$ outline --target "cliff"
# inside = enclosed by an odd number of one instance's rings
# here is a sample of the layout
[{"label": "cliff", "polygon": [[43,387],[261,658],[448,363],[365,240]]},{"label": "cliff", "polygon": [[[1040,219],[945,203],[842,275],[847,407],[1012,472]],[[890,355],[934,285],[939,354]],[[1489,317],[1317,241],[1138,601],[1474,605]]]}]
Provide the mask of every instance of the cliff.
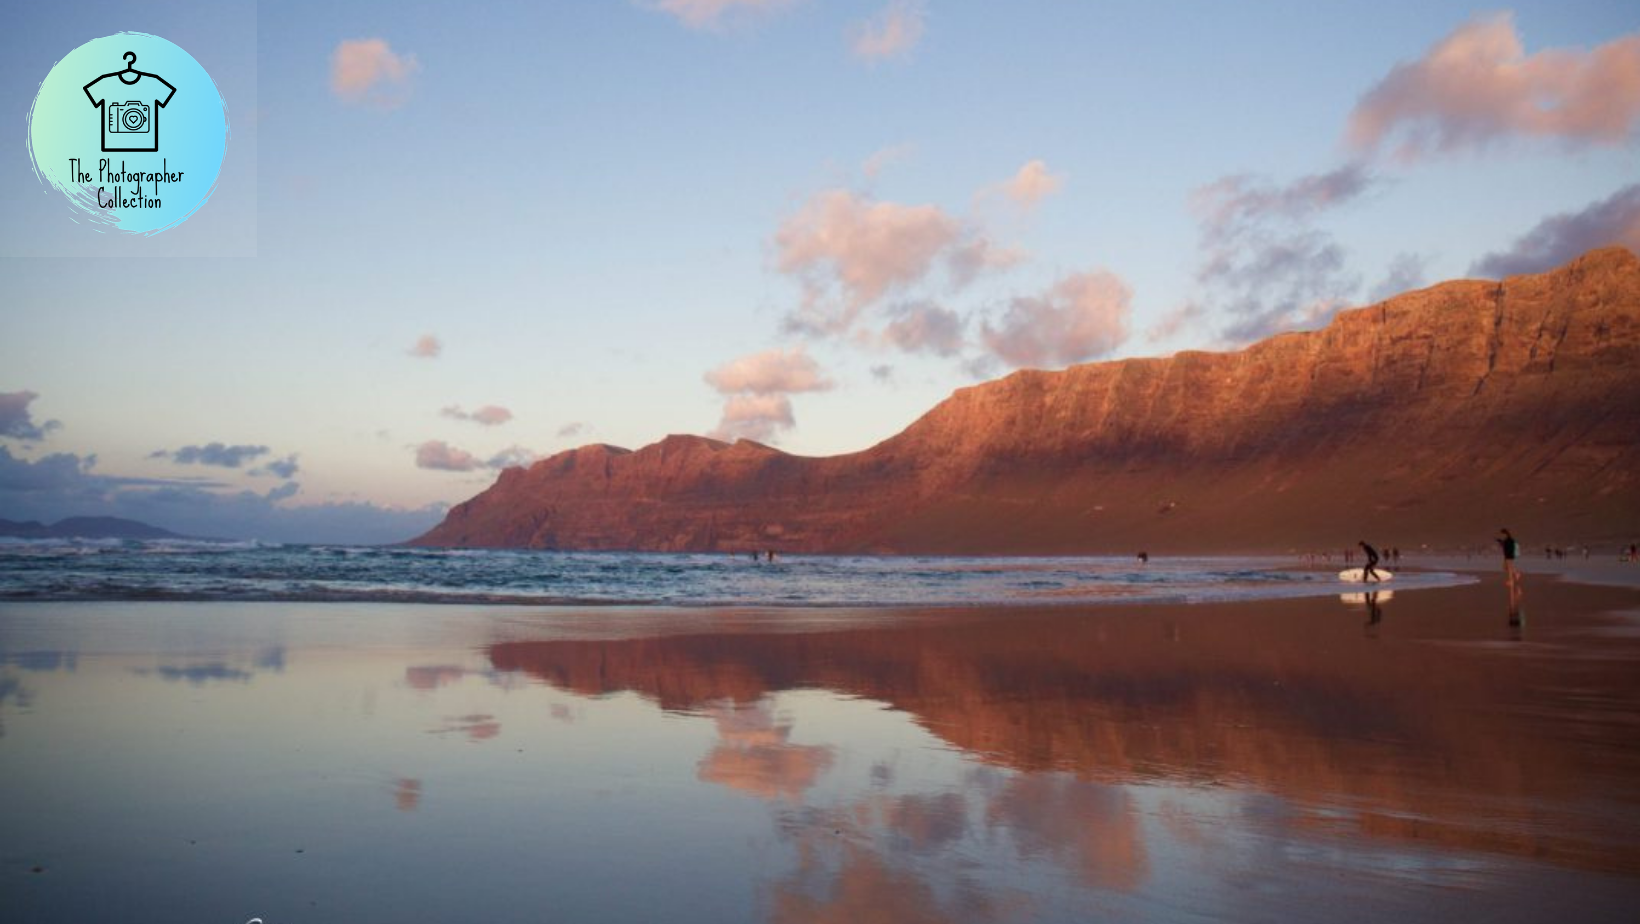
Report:
[{"label": "cliff", "polygon": [[492,487],[456,508],[414,545],[585,549],[963,553],[1191,552],[1342,546],[1361,538],[1402,546],[1482,542],[1507,524],[1527,543],[1631,540],[1640,512],[1640,257],[1610,247],[1541,275],[1449,282],[1341,313],[1322,331],[1278,335],[1239,351],[1086,364],[1055,372],[1029,370],[958,391],[898,435],[862,452],[825,458],[797,457],[759,444],[674,435],[636,451],[594,444],[503,473]]}]

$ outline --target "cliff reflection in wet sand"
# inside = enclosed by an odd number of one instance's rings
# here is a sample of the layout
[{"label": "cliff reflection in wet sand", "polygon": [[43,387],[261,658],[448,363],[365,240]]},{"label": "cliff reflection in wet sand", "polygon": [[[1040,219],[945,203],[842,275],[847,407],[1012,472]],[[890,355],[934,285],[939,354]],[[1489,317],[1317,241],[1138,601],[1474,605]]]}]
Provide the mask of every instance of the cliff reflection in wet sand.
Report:
[{"label": "cliff reflection in wet sand", "polygon": [[1636,604],[1636,591],[1531,582],[1515,626],[1497,577],[1477,585],[1358,599],[1319,598],[1234,604],[908,610],[428,607],[291,604],[40,604],[0,608],[0,919],[42,922],[108,920],[671,922],[678,924],[1163,921],[1631,921],[1640,898],[1640,636],[1629,617],[1596,615]]},{"label": "cliff reflection in wet sand", "polygon": [[[778,691],[817,688],[885,703],[983,764],[1031,773],[1013,778],[975,816],[983,825],[1009,830],[1022,853],[1066,858],[1100,888],[1132,888],[1149,868],[1128,795],[1136,786],[1183,787],[1182,793],[1261,793],[1281,800],[1229,825],[1291,829],[1327,842],[1363,839],[1376,849],[1471,852],[1627,875],[1640,875],[1640,740],[1634,735],[1640,646],[1620,635],[1581,645],[1510,643],[1504,616],[1472,613],[1483,594],[1465,589],[1409,595],[1384,605],[1378,622],[1341,603],[1329,614],[1313,601],[1248,604],[1233,615],[1204,607],[1075,614],[1028,612],[993,618],[944,618],[919,625],[796,634],[715,633],[634,640],[509,642],[488,649],[496,669],[524,671],[563,690],[589,695],[635,690],[671,711],[763,716],[762,752],[727,731],[701,778],[772,796],[798,796],[832,755],[814,747],[781,750],[761,704]],[[916,843],[947,839],[972,813],[954,806],[933,824],[918,809],[866,800],[845,815],[848,828],[868,823]],[[1165,807],[1170,832],[1198,833],[1204,822],[1174,803]],[[1586,589],[1545,586],[1536,601],[1547,612]],[[859,875],[860,859],[844,851],[844,866]]]}]

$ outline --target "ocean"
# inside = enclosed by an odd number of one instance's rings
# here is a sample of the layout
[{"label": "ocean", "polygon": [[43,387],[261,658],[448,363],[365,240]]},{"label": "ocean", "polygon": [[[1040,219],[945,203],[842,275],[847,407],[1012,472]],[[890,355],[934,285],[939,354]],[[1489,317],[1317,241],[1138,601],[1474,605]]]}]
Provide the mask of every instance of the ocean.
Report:
[{"label": "ocean", "polygon": [[[381,602],[540,605],[797,606],[954,606],[1128,602],[1206,602],[1357,593],[1363,588],[1338,581],[1333,568],[1306,568],[1294,557],[1157,557],[1145,565],[1129,557],[1057,557],[783,556],[771,562],[746,555],[436,549],[175,541],[8,541],[0,541],[0,600],[111,600]],[[1473,579],[1444,571],[1396,575],[1390,587],[1398,590],[1456,585]]]}]

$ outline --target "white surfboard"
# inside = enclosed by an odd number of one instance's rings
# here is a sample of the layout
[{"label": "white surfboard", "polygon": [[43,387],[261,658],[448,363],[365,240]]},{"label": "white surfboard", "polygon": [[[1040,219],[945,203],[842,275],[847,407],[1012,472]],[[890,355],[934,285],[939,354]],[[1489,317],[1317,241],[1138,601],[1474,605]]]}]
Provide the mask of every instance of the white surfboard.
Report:
[{"label": "white surfboard", "polygon": [[[1341,593],[1339,597],[1340,601],[1349,604],[1365,605],[1369,603],[1368,592]],[[1381,592],[1372,591],[1375,600],[1380,603],[1392,600],[1394,592],[1389,590],[1385,590]]]},{"label": "white surfboard", "polygon": [[[1352,568],[1343,570],[1338,573],[1338,579],[1344,582],[1353,583],[1360,583],[1364,582],[1364,568]],[[1367,583],[1380,583],[1392,580],[1393,574],[1387,570],[1374,568],[1374,573],[1380,579],[1376,581],[1365,581]]]}]

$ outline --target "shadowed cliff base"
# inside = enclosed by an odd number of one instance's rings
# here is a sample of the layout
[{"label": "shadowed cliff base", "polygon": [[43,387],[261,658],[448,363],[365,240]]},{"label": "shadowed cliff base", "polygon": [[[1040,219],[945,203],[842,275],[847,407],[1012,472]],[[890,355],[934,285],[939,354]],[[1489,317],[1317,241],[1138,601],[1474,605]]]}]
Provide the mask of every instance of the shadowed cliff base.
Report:
[{"label": "shadowed cliff base", "polygon": [[1029,370],[958,391],[904,431],[865,451],[824,458],[796,457],[760,444],[675,435],[636,451],[592,444],[502,474],[491,488],[451,510],[442,524],[412,542],[417,545],[599,550],[1038,554],[1284,550],[1344,545],[1362,536],[1398,546],[1475,544],[1505,522],[1531,542],[1629,542],[1640,519],[1640,257],[1608,247],[1541,275],[1449,282],[1342,313],[1321,331],[1281,334],[1239,351],[1087,364],[1056,372]]}]

